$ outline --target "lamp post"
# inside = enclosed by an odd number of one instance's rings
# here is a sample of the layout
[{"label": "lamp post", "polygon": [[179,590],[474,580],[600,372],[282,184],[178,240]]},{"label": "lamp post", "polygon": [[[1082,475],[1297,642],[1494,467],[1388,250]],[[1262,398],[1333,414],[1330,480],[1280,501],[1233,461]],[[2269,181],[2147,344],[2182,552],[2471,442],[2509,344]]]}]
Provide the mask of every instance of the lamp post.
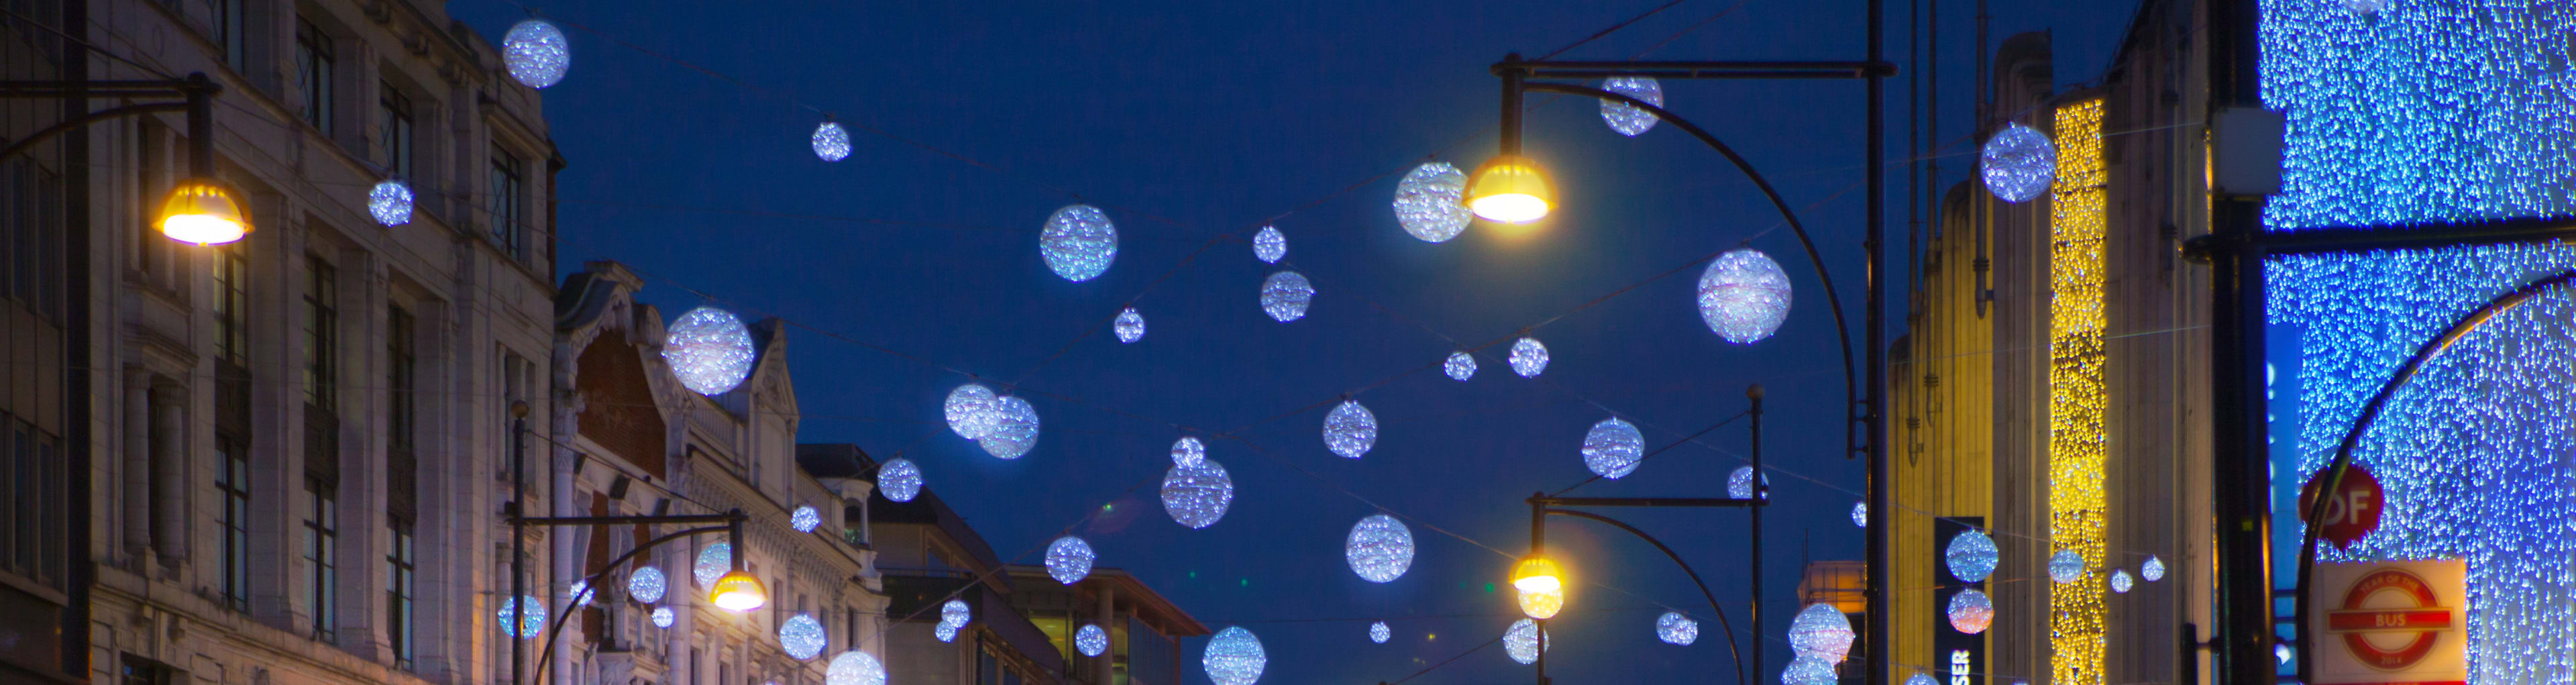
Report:
[{"label": "lamp post", "polygon": [[154,226],[173,239],[200,245],[227,243],[243,239],[253,225],[238,193],[215,178],[211,101],[223,88],[200,71],[181,79],[143,80],[0,81],[0,99],[87,99],[92,97],[175,98],[179,101],[146,102],[101,110],[52,125],[0,148],[0,160],[14,156],[54,137],[102,121],[159,112],[186,112],[189,143],[189,177],[176,184],[165,197]]}]

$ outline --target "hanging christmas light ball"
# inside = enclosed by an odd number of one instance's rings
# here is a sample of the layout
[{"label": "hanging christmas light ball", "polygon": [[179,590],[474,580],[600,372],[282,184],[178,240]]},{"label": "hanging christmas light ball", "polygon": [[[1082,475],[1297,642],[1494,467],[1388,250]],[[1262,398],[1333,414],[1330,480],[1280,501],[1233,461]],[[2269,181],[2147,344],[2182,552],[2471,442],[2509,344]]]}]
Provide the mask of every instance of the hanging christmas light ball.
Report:
[{"label": "hanging christmas light ball", "polygon": [[1391,640],[1391,628],[1383,621],[1375,621],[1369,628],[1369,638],[1374,643],[1383,644]]},{"label": "hanging christmas light ball", "polygon": [[2125,593],[2132,589],[2134,581],[2130,573],[2124,569],[2112,571],[2109,580],[2109,586],[2116,593]]},{"label": "hanging christmas light ball", "polygon": [[1275,264],[1285,256],[1287,249],[1286,242],[1283,234],[1273,226],[1264,226],[1254,237],[1252,242],[1255,256],[1262,262]]},{"label": "hanging christmas light ball", "polygon": [[2286,643],[2276,643],[2274,653],[2277,663],[2282,666],[2288,666],[2293,659],[2294,653],[2291,647]]},{"label": "hanging christmas light ball", "polygon": [[1851,510],[1850,517],[1856,527],[1866,528],[1868,521],[1868,510],[1866,501],[1856,501]]},{"label": "hanging christmas light ball", "polygon": [[811,506],[798,506],[791,514],[790,522],[793,529],[800,533],[809,533],[819,526],[821,521],[819,511]]},{"label": "hanging christmas light ball", "polygon": [[505,35],[503,46],[505,66],[513,79],[533,88],[543,89],[559,83],[563,79],[571,61],[567,38],[554,24],[538,19],[528,19],[513,26]]},{"label": "hanging christmas light ball", "polygon": [[1446,162],[1429,162],[1416,167],[1400,181],[1393,206],[1400,224],[1411,235],[1426,242],[1439,243],[1455,238],[1470,222],[1472,215],[1461,201],[1468,179],[1466,174]]},{"label": "hanging christmas light ball", "polygon": [[1452,353],[1443,363],[1443,370],[1446,375],[1454,380],[1461,381],[1466,381],[1473,377],[1477,369],[1477,364],[1473,356],[1464,351]]},{"label": "hanging christmas light ball", "polygon": [[992,390],[978,383],[968,383],[959,386],[948,395],[944,404],[945,417],[950,428],[958,435],[971,440],[980,439],[991,432],[998,418],[993,411],[997,396]]},{"label": "hanging christmas light ball", "polygon": [[712,588],[715,582],[732,569],[731,547],[729,542],[715,542],[702,549],[696,560],[692,570],[694,578],[700,588]]},{"label": "hanging christmas light ball", "polygon": [[814,153],[821,161],[834,162],[843,160],[850,154],[852,149],[850,136],[844,127],[828,119],[819,125],[811,135],[811,146]]},{"label": "hanging christmas light ball", "polygon": [[886,685],[887,674],[882,663],[873,656],[859,650],[848,650],[836,656],[827,663],[825,685]]},{"label": "hanging christmas light ball", "polygon": [[[1753,469],[1750,465],[1738,467],[1730,472],[1728,483],[1728,496],[1733,499],[1752,499],[1756,496],[1754,485],[1755,475]],[[1768,481],[1767,474],[1760,479],[1764,491],[1761,496],[1767,500]]]},{"label": "hanging christmas light ball", "polygon": [[1905,681],[1904,685],[1939,685],[1936,681],[1927,674],[1918,671],[1912,675]]},{"label": "hanging christmas light ball", "polygon": [[826,634],[823,626],[810,614],[798,613],[783,621],[778,630],[779,642],[785,654],[799,661],[812,660],[820,655],[826,644]]},{"label": "hanging christmas light ball", "polygon": [[1990,626],[1995,610],[1989,596],[1977,589],[1966,589],[1952,596],[1948,603],[1946,613],[1949,624],[1959,632],[1967,634],[1980,634]]},{"label": "hanging christmas light ball", "polygon": [[1176,522],[1193,529],[1205,529],[1223,517],[1233,498],[1233,485],[1226,471],[1216,461],[1203,459],[1194,465],[1176,465],[1168,470],[1159,495],[1168,515]]},{"label": "hanging christmas light ball", "polygon": [[949,599],[942,604],[941,624],[960,627],[972,622],[972,611],[970,605],[961,599]]},{"label": "hanging christmas light ball", "polygon": [[667,588],[667,579],[659,567],[647,566],[634,571],[628,579],[629,596],[639,602],[649,604],[659,602],[663,597]]},{"label": "hanging christmas light ball", "polygon": [[[1656,116],[1642,109],[1621,101],[1604,98],[1600,100],[1600,114],[1611,129],[1625,136],[1634,137],[1652,129],[1660,120]],[[1613,77],[1602,82],[1601,90],[1628,96],[1658,107],[1663,106],[1664,98],[1659,82],[1652,78],[1642,77]]]},{"label": "hanging christmas light ball", "polygon": [[992,411],[994,421],[992,430],[977,441],[989,455],[1006,460],[1018,459],[1032,448],[1040,430],[1039,416],[1028,402],[1015,396],[1001,396],[995,399]]},{"label": "hanging christmas light ball", "polygon": [[1053,541],[1046,552],[1045,565],[1050,576],[1067,586],[1083,580],[1091,572],[1095,558],[1094,550],[1086,541],[1078,537],[1067,535]]},{"label": "hanging christmas light ball", "polygon": [[1999,549],[1990,536],[1976,530],[1968,530],[1953,537],[1945,551],[1945,560],[1949,571],[1955,578],[1968,583],[1982,582],[1995,570],[1999,561]]},{"label": "hanging christmas light ball", "polygon": [[1511,625],[1504,636],[1504,642],[1508,656],[1516,662],[1525,665],[1535,663],[1541,650],[1546,648],[1544,636],[1532,619],[1522,618]]},{"label": "hanging christmas light ball", "polygon": [[1114,225],[1099,208],[1077,204],[1063,207],[1051,215],[1041,232],[1041,253],[1049,267],[1058,275],[1072,282],[1086,281],[1098,276],[1110,267],[1116,255],[1118,240]]},{"label": "hanging christmas light ball", "polygon": [[662,356],[685,387],[702,395],[713,396],[732,390],[747,378],[752,368],[755,352],[749,332],[743,322],[733,314],[722,309],[702,306],[689,311],[669,326]]},{"label": "hanging christmas light ball", "polygon": [[1220,631],[1210,640],[1203,654],[1202,664],[1209,677],[1217,685],[1250,685],[1256,681],[1266,667],[1266,655],[1258,638],[1250,631],[1238,626],[1232,626]]},{"label": "hanging christmas light ball", "polygon": [[1355,400],[1346,400],[1327,415],[1323,427],[1323,437],[1330,451],[1345,458],[1359,459],[1371,449],[1377,436],[1377,423],[1373,413]]},{"label": "hanging christmas light ball", "polygon": [[2048,137],[2038,131],[2018,123],[2012,123],[1988,140],[1982,149],[1981,172],[1988,189],[1999,198],[2009,202],[2019,203],[2035,198],[2048,189],[2053,180],[2056,168],[2056,152]]},{"label": "hanging christmas light ball", "polygon": [[2345,0],[2344,4],[2348,12],[2356,16],[2368,18],[2386,9],[2390,3],[2386,0]]},{"label": "hanging christmas light ball", "polygon": [[1117,339],[1123,344],[1132,343],[1142,338],[1146,331],[1146,321],[1133,306],[1124,309],[1114,320],[1113,331]]},{"label": "hanging christmas light ball", "polygon": [[672,608],[667,606],[661,606],[654,609],[650,614],[650,619],[653,625],[658,628],[669,628],[675,622],[676,614]]},{"label": "hanging christmas light ball", "polygon": [[1795,616],[1789,631],[1789,640],[1795,652],[1803,656],[1813,656],[1830,663],[1839,663],[1847,657],[1855,636],[1847,617],[1831,604],[1818,603],[1809,605]]},{"label": "hanging christmas light ball", "polygon": [[1205,461],[1205,449],[1203,443],[1195,437],[1184,436],[1176,441],[1171,448],[1170,457],[1175,466],[1197,466]]},{"label": "hanging christmas light ball", "polygon": [[1377,514],[1363,518],[1353,526],[1346,538],[1346,559],[1353,572],[1370,582],[1385,583],[1395,580],[1408,570],[1415,553],[1415,544],[1408,527],[1388,514]]},{"label": "hanging christmas light ball", "polygon": [[1597,475],[1609,479],[1618,479],[1634,471],[1643,457],[1643,438],[1638,429],[1627,422],[1616,418],[1609,418],[1594,424],[1587,433],[1580,451],[1587,468]]},{"label": "hanging christmas light ball", "polygon": [[2149,559],[2141,565],[2139,574],[2142,579],[2148,582],[2160,581],[2165,575],[2166,569],[2164,564],[2159,557],[2151,555]]},{"label": "hanging christmas light ball", "polygon": [[1526,378],[1535,378],[1543,372],[1550,362],[1548,350],[1543,344],[1533,338],[1524,337],[1517,340],[1511,349],[1508,362],[1516,374]]},{"label": "hanging christmas light ball", "polygon": [[567,596],[571,598],[572,604],[577,607],[585,607],[590,605],[595,593],[588,585],[587,580],[574,580],[568,589]]},{"label": "hanging christmas light ball", "polygon": [[1659,639],[1670,644],[1685,646],[1693,644],[1698,636],[1698,625],[1696,621],[1676,611],[1667,611],[1657,618],[1656,625],[1656,632]]},{"label": "hanging christmas light ball", "polygon": [[877,486],[887,499],[896,502],[909,502],[917,496],[924,485],[924,477],[916,465],[907,459],[898,458],[886,462],[880,469],[877,481]]},{"label": "hanging christmas light ball", "polygon": [[1704,270],[1698,284],[1697,307],[1705,325],[1723,339],[1736,344],[1749,344],[1771,337],[1785,321],[1793,300],[1790,281],[1780,265],[1759,250],[1741,248],[1721,254]]},{"label": "hanging christmas light ball", "polygon": [[1282,271],[1273,274],[1265,280],[1260,293],[1260,301],[1265,312],[1273,319],[1283,323],[1298,320],[1306,315],[1315,291],[1308,280],[1302,275],[1292,271]]},{"label": "hanging christmas light ball", "polygon": [[2075,582],[2085,574],[2086,568],[2084,559],[2072,549],[2059,551],[2050,558],[2047,568],[2049,575],[2054,582],[2062,584]]},{"label": "hanging christmas light ball", "polygon": [[1085,624],[1077,632],[1075,639],[1075,644],[1079,653],[1087,657],[1097,657],[1106,652],[1109,645],[1109,634],[1097,624]]},{"label": "hanging christmas light ball", "polygon": [[[506,634],[517,638],[526,639],[543,632],[547,622],[547,611],[544,602],[532,595],[523,595],[515,601],[504,600],[496,615],[498,624]],[[526,612],[522,615],[516,610],[520,607],[526,607]]]},{"label": "hanging christmas light ball", "polygon": [[1834,664],[1816,656],[1800,654],[1782,671],[1781,680],[1783,685],[1833,685],[1838,682]]},{"label": "hanging christmas light ball", "polygon": [[935,638],[941,642],[946,643],[953,642],[960,630],[961,626],[942,623],[934,627],[933,633]]},{"label": "hanging christmas light ball", "polygon": [[404,225],[410,222],[414,211],[414,195],[408,184],[400,180],[389,179],[376,184],[369,192],[368,207],[371,216],[380,224],[388,227]]}]

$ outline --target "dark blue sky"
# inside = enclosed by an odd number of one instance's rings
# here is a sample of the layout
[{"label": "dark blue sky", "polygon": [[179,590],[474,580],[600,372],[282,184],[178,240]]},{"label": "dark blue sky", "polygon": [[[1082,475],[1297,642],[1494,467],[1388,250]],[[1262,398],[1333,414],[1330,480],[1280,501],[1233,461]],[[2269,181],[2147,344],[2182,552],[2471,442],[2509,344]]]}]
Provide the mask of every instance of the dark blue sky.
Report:
[{"label": "dark blue sky", "polygon": [[[802,329],[789,334],[806,442],[854,442],[881,459],[908,456],[1002,554],[1031,562],[1047,539],[1106,503],[1112,513],[1081,526],[1106,565],[1130,569],[1213,627],[1245,624],[1269,647],[1268,683],[1392,681],[1497,636],[1517,613],[1501,581],[1510,559],[1436,528],[1518,555],[1527,545],[1527,496],[1586,478],[1577,447],[1590,424],[1616,413],[1660,447],[1743,409],[1746,383],[1769,386],[1772,483],[1765,636],[1784,632],[1802,559],[1858,558],[1862,538],[1844,517],[1863,481],[1857,463],[1842,459],[1833,328],[1813,272],[1762,198],[1717,156],[1669,127],[1630,140],[1608,131],[1586,100],[1537,105],[1527,124],[1529,151],[1554,169],[1564,198],[1558,219],[1519,239],[1480,226],[1437,246],[1404,235],[1387,207],[1399,175],[1427,153],[1468,168],[1492,153],[1497,85],[1485,67],[1510,50],[1540,55],[1661,2],[1346,2],[702,3],[563,1],[540,8],[566,24],[576,55],[569,77],[544,97],[566,168],[559,177],[562,265],[614,258],[656,277],[648,297],[673,316],[711,294],[748,318],[767,314],[1026,388],[1046,428],[1026,459],[996,461],[940,425],[939,400],[965,377]],[[1648,546],[1595,524],[1559,519],[1550,545],[1581,583],[1556,626],[1550,671],[1571,681],[1704,681],[1731,669],[1719,628],[1685,578]],[[1861,89],[1855,82],[1666,82],[1667,104],[1730,142],[1773,178],[1829,253],[1855,326],[1860,323]],[[1556,359],[1538,381],[1511,376],[1496,346],[1463,385],[1426,369],[1457,346],[1499,339],[1747,238],[1790,268],[1797,307],[1779,336],[1750,347],[1721,342],[1692,310],[1695,266],[1534,330]],[[1233,511],[1209,530],[1189,531],[1165,518],[1152,492],[1175,436],[1222,432],[1357,391],[1383,424],[1377,447],[1359,462],[1332,456],[1320,441],[1321,408],[1254,426],[1209,448],[1238,486]],[[1664,59],[1859,59],[1861,2],[1814,3],[1750,2],[1646,55]],[[1993,36],[2053,28],[2062,84],[2093,79],[2103,67],[2133,4],[1995,0]],[[1683,551],[1743,622],[1745,516],[1738,511],[1615,511]],[[1719,496],[1747,441],[1740,422],[1646,462],[1636,475],[1579,489],[1578,494]],[[1122,233],[1115,267],[1093,282],[1068,283],[1045,269],[1035,246],[1041,221],[1075,198],[1105,207]],[[1238,240],[1181,263],[1209,238],[1273,218],[1320,293],[1307,319],[1275,324],[1255,303],[1265,266]],[[1420,550],[1410,573],[1384,586],[1359,580],[1342,561],[1341,539],[1374,503],[1409,519]],[[1631,58],[1735,3],[1695,0],[1565,55],[1585,59]],[[1945,5],[1944,135],[1966,134],[1972,4]],[[815,160],[805,140],[821,116],[799,103],[991,165],[987,168],[854,128],[854,154],[836,165]],[[1417,683],[1523,683],[1529,674],[1494,647],[1420,678]],[[1149,335],[1121,346],[1103,329],[1049,358],[1140,293]],[[523,11],[498,0],[458,0],[449,10],[495,40]],[[1686,649],[1653,641],[1658,603],[1699,617],[1703,639]],[[1892,157],[1904,145],[1904,81],[1889,83]],[[1905,2],[1893,2],[1890,55],[1904,56]],[[1790,655],[1784,641],[1766,636],[1767,683]],[[1367,643],[1366,621],[1384,618],[1397,628],[1390,645]],[[750,88],[618,45],[620,41],[731,76]],[[1903,247],[1902,202],[1891,201],[1891,242]],[[1205,683],[1191,641],[1188,677]]]}]

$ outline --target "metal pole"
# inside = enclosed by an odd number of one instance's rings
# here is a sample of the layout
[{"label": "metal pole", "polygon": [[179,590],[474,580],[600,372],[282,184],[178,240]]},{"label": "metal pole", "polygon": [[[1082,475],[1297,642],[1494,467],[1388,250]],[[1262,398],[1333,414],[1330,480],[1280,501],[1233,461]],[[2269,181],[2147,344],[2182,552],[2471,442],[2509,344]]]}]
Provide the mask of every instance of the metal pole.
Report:
[{"label": "metal pole", "polygon": [[[1546,493],[1533,493],[1532,500],[1531,534],[1530,555],[1535,556],[1543,554],[1545,521],[1548,510],[1547,504],[1542,501]],[[1545,619],[1535,620],[1539,636],[1538,656],[1535,663],[1537,685],[1547,685],[1545,656],[1546,648]],[[1507,90],[1516,93],[1518,89],[1507,86]],[[1507,100],[1517,101],[1516,97],[1507,96]],[[1561,584],[1560,593],[1565,590]],[[1510,59],[1517,60],[1516,54]]]},{"label": "metal pole", "polygon": [[[511,562],[510,595],[504,601],[511,603],[511,625],[503,627],[511,637],[511,684],[516,685],[524,680],[524,642],[529,636],[523,634],[525,607],[520,599],[525,596],[525,504],[524,437],[527,429],[526,418],[529,408],[525,401],[514,401],[510,407],[513,423],[509,455],[513,493],[511,508],[513,537]],[[203,141],[204,136],[197,136],[196,140]]]},{"label": "metal pole", "polygon": [[1748,410],[1751,441],[1751,467],[1753,471],[1751,490],[1756,504],[1748,508],[1750,513],[1751,605],[1749,624],[1754,640],[1752,660],[1752,670],[1756,677],[1764,675],[1763,644],[1760,636],[1765,635],[1762,622],[1763,593],[1762,578],[1765,567],[1762,546],[1762,514],[1764,507],[1759,503],[1767,501],[1767,490],[1763,465],[1761,430],[1765,389],[1759,383],[1748,386],[1746,394],[1751,406]]},{"label": "metal pole", "polygon": [[1518,66],[1522,59],[1518,52],[1505,55],[1499,76],[1503,81],[1499,143],[1500,154],[1516,155],[1521,154],[1523,94],[1522,85],[1526,72]]},{"label": "metal pole", "polygon": [[[2273,633],[2268,457],[2261,394],[2264,350],[2265,294],[2262,250],[2253,239],[2261,234],[2260,199],[2211,194],[2211,234],[2236,242],[2236,248],[2214,252],[2211,324],[2214,516],[2217,570],[2217,612],[2213,633],[2219,642],[2213,676],[2233,685],[2263,685],[2276,681],[2276,664],[2269,648]],[[2255,0],[2212,0],[2210,7],[2209,111],[2259,102],[2259,42],[2255,33],[2259,18]]]},{"label": "metal pole", "polygon": [[212,179],[215,173],[213,154],[213,128],[211,102],[212,95],[220,90],[203,72],[196,72],[187,77],[186,99],[187,125],[189,130],[190,152],[189,166],[191,175],[200,179]]},{"label": "metal pole", "polygon": [[[1894,507],[1887,484],[1884,421],[1886,354],[1885,336],[1884,235],[1885,176],[1884,161],[1884,71],[1873,69],[1868,77],[1866,151],[1867,194],[1865,250],[1867,254],[1866,342],[1868,390],[1865,421],[1868,449],[1869,532],[1867,536],[1869,663],[1868,685],[1886,685],[1890,676],[1889,576],[1888,513]],[[1867,0],[1867,60],[1872,64],[1882,63],[1884,51],[1883,0]]]}]

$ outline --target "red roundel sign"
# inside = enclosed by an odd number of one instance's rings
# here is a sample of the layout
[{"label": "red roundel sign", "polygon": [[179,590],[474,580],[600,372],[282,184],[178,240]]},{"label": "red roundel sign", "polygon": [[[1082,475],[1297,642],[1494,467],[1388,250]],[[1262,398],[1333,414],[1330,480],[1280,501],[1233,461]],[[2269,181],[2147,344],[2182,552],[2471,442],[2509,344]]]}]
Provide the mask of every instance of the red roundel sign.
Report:
[{"label": "red roundel sign", "polygon": [[[2320,521],[2308,521],[2310,525],[2316,527],[2320,538],[2331,541],[2339,548],[2345,547],[2376,530],[2380,523],[2384,494],[2380,485],[2367,469],[2357,464],[2350,464],[2337,490],[2326,502]],[[2299,514],[2303,519],[2316,509],[2316,498],[2328,472],[2321,471],[2302,488],[2299,500]]]},{"label": "red roundel sign", "polygon": [[2388,671],[2402,671],[2415,666],[2431,653],[2442,633],[2454,629],[2452,609],[2442,606],[2435,593],[2422,578],[2401,568],[2385,568],[2368,573],[2352,584],[2340,601],[2340,606],[2326,611],[2327,632],[2338,635],[2353,657],[2365,666]]}]

